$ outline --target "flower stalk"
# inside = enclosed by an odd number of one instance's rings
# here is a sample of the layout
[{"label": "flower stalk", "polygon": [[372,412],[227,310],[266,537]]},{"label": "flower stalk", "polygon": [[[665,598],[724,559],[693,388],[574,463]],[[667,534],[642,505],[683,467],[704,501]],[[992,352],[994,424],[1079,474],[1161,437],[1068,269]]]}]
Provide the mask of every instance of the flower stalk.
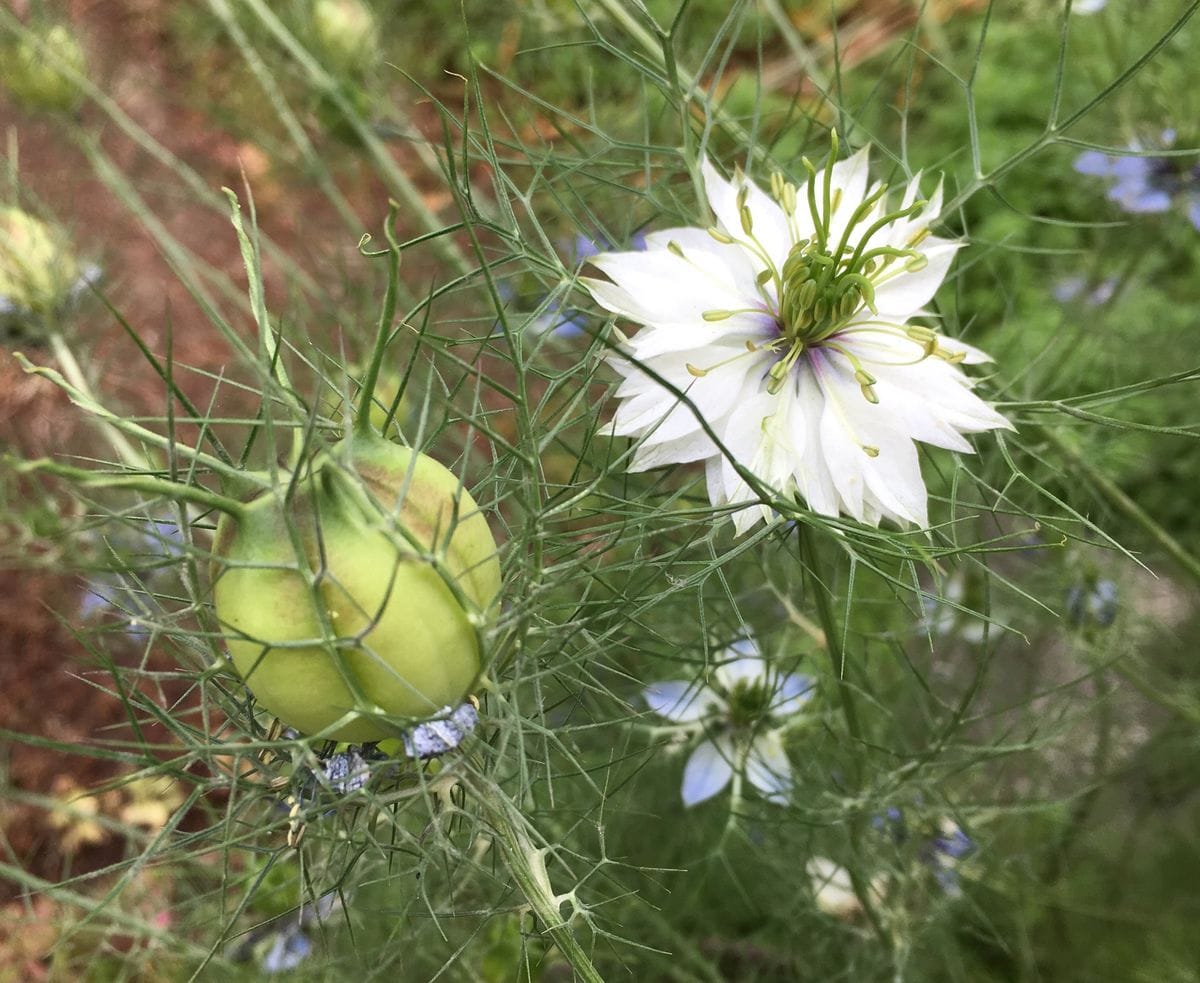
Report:
[{"label": "flower stalk", "polygon": [[570,926],[570,919],[563,919],[561,907],[566,900],[574,903],[574,893],[554,894],[545,864],[546,848],[536,846],[530,834],[528,822],[514,803],[494,782],[484,777],[464,777],[463,781],[494,834],[505,864],[534,915],[580,979],[588,983],[603,983],[603,978]]}]

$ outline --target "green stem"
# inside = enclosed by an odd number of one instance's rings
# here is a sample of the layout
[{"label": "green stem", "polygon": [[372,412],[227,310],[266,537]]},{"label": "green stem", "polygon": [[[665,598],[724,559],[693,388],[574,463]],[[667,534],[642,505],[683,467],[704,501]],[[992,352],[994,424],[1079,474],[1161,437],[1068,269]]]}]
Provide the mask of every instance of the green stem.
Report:
[{"label": "green stem", "polygon": [[1089,463],[1084,456],[1069,442],[1047,427],[1044,432],[1048,441],[1068,458],[1072,465],[1088,479],[1099,493],[1112,507],[1137,525],[1196,582],[1200,585],[1200,560],[1187,550],[1113,481]]},{"label": "green stem", "polygon": [[[250,307],[259,331],[259,355],[266,370],[278,387],[278,394],[291,411],[296,420],[304,420],[309,414],[296,397],[287,372],[277,340],[272,330],[266,304],[260,252],[256,241],[247,234],[241,215],[241,204],[232,189],[224,188],[231,210],[231,218],[239,243],[247,278]],[[304,428],[296,428],[293,432],[292,446],[289,458],[292,472],[297,469],[302,457],[305,434]],[[272,428],[267,427],[268,437],[273,433]],[[253,203],[250,218],[254,222]]]},{"label": "green stem", "polygon": [[[844,641],[833,607],[831,593],[821,573],[821,558],[810,529],[800,526],[798,530],[800,554],[806,588],[811,596],[825,637],[825,644],[837,684],[840,705],[849,735],[856,746],[850,756],[852,773],[850,777],[855,795],[861,792],[863,778],[859,755],[866,746],[851,687],[845,677],[846,667]],[[855,895],[885,951],[893,951],[893,941],[876,909],[869,880],[863,878],[854,864],[847,868]],[[851,848],[856,857],[862,855],[861,845],[866,816],[856,805],[847,825]]]},{"label": "green stem", "polygon": [[533,912],[555,945],[571,965],[578,978],[589,983],[603,983],[603,978],[559,910],[564,897],[554,895],[545,867],[545,850],[536,846],[530,836],[526,818],[498,786],[484,778],[466,779],[470,791],[483,810],[487,820],[495,834],[506,865]]},{"label": "green stem", "polygon": [[5,458],[4,462],[18,474],[48,474],[69,480],[79,485],[91,488],[132,490],[177,501],[189,502],[239,518],[244,514],[244,506],[236,500],[197,485],[189,485],[147,474],[138,475],[105,473],[63,464],[49,459],[25,460]]},{"label": "green stem", "polygon": [[171,439],[113,413],[87,393],[68,382],[61,373],[48,367],[33,365],[22,353],[13,353],[25,372],[46,378],[66,392],[72,403],[91,416],[142,443],[185,458],[219,476],[225,490],[240,498],[270,487],[270,483],[258,475],[241,470],[213,456]]},{"label": "green stem", "polygon": [[[55,329],[50,336],[50,346],[62,370],[63,375],[76,389],[90,398],[94,398],[77,360],[59,332]],[[144,468],[148,465],[145,456],[136,451],[120,432],[108,426],[98,427],[124,465],[130,468]]]},{"label": "green stem", "polygon": [[[338,108],[375,166],[378,176],[388,187],[393,196],[403,201],[421,226],[434,235],[433,246],[443,260],[461,273],[469,272],[472,268],[454,240],[445,235],[447,227],[429,207],[421,191],[398,164],[390,149],[381,142],[368,121],[362,119],[342,92],[337,82],[303,46],[264,0],[243,0],[243,5],[287,51],[313,82]],[[432,173],[440,174],[437,160],[421,140],[413,140],[409,147]]]},{"label": "green stem", "polygon": [[862,732],[852,691],[845,677],[845,651],[840,629],[833,611],[830,592],[819,574],[820,560],[817,548],[811,541],[811,531],[802,527],[798,530],[800,539],[800,554],[806,586],[815,606],[819,622],[824,633],[825,642],[838,688],[839,702],[851,738],[857,743],[862,744]]},{"label": "green stem", "polygon": [[386,251],[388,258],[388,280],[373,350],[362,383],[357,414],[353,426],[354,434],[359,437],[367,437],[372,433],[370,420],[372,403],[383,359],[391,337],[396,307],[401,253],[394,231],[400,205],[394,200],[389,200],[389,208],[384,233],[388,246]]}]

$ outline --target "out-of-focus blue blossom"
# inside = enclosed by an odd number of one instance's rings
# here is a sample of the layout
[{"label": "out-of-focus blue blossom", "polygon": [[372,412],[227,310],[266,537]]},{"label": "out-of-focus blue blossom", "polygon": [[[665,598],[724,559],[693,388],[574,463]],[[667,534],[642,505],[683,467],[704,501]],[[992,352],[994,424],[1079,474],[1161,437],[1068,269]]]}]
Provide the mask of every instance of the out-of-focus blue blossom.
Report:
[{"label": "out-of-focus blue blossom", "polygon": [[[1109,181],[1108,198],[1129,214],[1147,214],[1164,213],[1175,207],[1180,207],[1194,227],[1200,230],[1200,164],[1183,164],[1178,157],[1160,157],[1138,152],[1149,149],[1133,142],[1128,148],[1136,154],[1113,156],[1094,150],[1083,151],[1075,160],[1074,169],[1079,173]],[[1169,148],[1177,137],[1173,128],[1162,131],[1159,140],[1159,149]]]},{"label": "out-of-focus blue blossom", "polygon": [[956,860],[964,856],[973,850],[975,846],[974,842],[969,838],[957,824],[950,822],[943,826],[942,835],[935,836],[931,842],[934,852]]},{"label": "out-of-focus blue blossom", "polygon": [[268,974],[275,974],[292,970],[299,966],[312,953],[312,942],[300,928],[276,935],[273,944],[261,961],[261,969]]},{"label": "out-of-focus blue blossom", "polygon": [[889,806],[883,815],[874,815],[871,820],[872,827],[877,831],[889,836],[897,845],[902,843],[908,838],[908,832],[904,818],[903,812],[898,806]]},{"label": "out-of-focus blue blossom", "polygon": [[[497,289],[502,300],[526,309],[530,306],[541,307],[540,312],[528,320],[525,330],[535,337],[549,335],[562,339],[576,338],[586,334],[588,317],[586,313],[540,291],[523,291],[509,282],[502,282]],[[601,236],[593,237],[577,233],[573,238],[559,244],[566,268],[576,271],[590,258],[614,247]],[[630,248],[637,250],[645,248],[645,235],[637,232],[630,240]]]},{"label": "out-of-focus blue blossom", "polygon": [[478,712],[474,704],[467,702],[455,709],[448,706],[443,707],[436,718],[421,723],[403,736],[403,741],[406,752],[410,757],[424,759],[444,754],[460,745],[467,736],[474,731],[478,723]]},{"label": "out-of-focus blue blossom", "polygon": [[918,628],[921,633],[933,637],[955,637],[970,644],[979,644],[985,638],[987,625],[983,618],[969,610],[970,605],[966,603],[966,585],[965,578],[961,571],[956,571],[944,584],[941,597],[922,594],[921,601],[922,614],[918,622]]},{"label": "out-of-focus blue blossom", "polygon": [[[933,876],[935,880],[947,895],[954,897],[961,895],[960,877],[957,867],[959,861],[975,851],[977,845],[954,820],[943,817],[938,821],[935,831],[929,836],[929,828],[925,826],[924,837],[916,840],[916,858]],[[909,840],[910,831],[901,808],[893,806],[887,809],[884,814],[873,817],[871,826],[888,837],[900,848]]]},{"label": "out-of-focus blue blossom", "polygon": [[974,851],[976,845],[953,820],[945,818],[941,820],[939,832],[922,846],[918,854],[921,861],[932,873],[937,882],[948,896],[957,897],[962,893],[957,865],[960,860]]},{"label": "out-of-focus blue blossom", "polygon": [[138,615],[154,605],[152,591],[163,575],[161,568],[182,557],[187,547],[185,535],[178,522],[171,519],[147,519],[134,536],[103,540],[103,548],[111,554],[123,557],[128,565],[125,572],[114,570],[97,575],[82,584],[79,603],[79,617],[83,622],[95,621],[107,615],[126,619],[125,633],[133,640],[142,640],[149,634]]},{"label": "out-of-focus blue blossom", "polygon": [[1114,295],[1117,285],[1117,280],[1109,278],[1094,284],[1085,276],[1072,276],[1057,282],[1052,289],[1052,294],[1057,301],[1064,304],[1078,299],[1087,306],[1096,307],[1105,305]]},{"label": "out-of-focus blue blossom", "polygon": [[[264,973],[273,974],[290,971],[298,966],[312,954],[313,944],[305,929],[311,925],[325,922],[340,906],[340,899],[336,893],[331,892],[312,903],[303,905],[295,916],[288,916],[284,927],[277,930],[270,930],[273,937],[271,946],[261,958],[260,967]],[[255,947],[262,938],[258,935]]]},{"label": "out-of-focus blue blossom", "polygon": [[1071,587],[1067,594],[1066,611],[1068,619],[1075,627],[1090,624],[1103,628],[1111,626],[1115,620],[1118,609],[1119,593],[1116,583],[1108,579],[1101,579],[1089,584],[1077,584]]},{"label": "out-of-focus blue blossom", "polygon": [[525,328],[529,333],[539,337],[547,333],[563,339],[578,337],[586,333],[586,316],[581,312],[573,308],[564,308],[556,301],[550,301],[543,313],[531,320]]}]

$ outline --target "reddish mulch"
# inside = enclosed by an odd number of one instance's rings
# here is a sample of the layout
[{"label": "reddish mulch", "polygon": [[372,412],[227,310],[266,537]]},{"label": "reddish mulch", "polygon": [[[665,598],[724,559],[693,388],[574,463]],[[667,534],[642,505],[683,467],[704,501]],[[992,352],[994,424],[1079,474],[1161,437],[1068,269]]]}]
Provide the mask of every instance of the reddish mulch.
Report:
[{"label": "reddish mulch", "polygon": [[[320,194],[305,183],[287,187],[266,171],[265,156],[254,145],[234,139],[188,101],[189,67],[174,46],[167,26],[178,6],[165,0],[74,0],[62,6],[86,39],[92,77],[146,130],[199,173],[210,188],[244,187],[244,172],[254,188],[260,225],[309,270],[343,267],[357,245]],[[85,790],[113,777],[117,766],[97,758],[39,746],[41,739],[82,747],[125,737],[123,705],[77,677],[90,670],[88,654],[54,612],[71,619],[79,606],[80,579],[46,569],[58,563],[21,555],[23,540],[0,527],[0,593],[0,731],[29,736],[29,741],[0,738],[0,759],[15,792],[50,796],[66,782]],[[14,125],[19,138],[21,181],[26,192],[72,229],[82,257],[98,260],[106,273],[105,294],[155,353],[165,353],[169,324],[177,363],[217,373],[229,362],[229,349],[175,275],[142,225],[96,177],[62,126],[21,113],[0,93],[0,134]],[[115,129],[95,107],[85,106],[81,120],[84,131],[102,134],[101,144],[130,183],[144,194],[169,232],[237,284],[245,281],[239,249],[228,219],[180,194],[170,173]],[[7,349],[0,347],[0,451],[23,457],[105,454],[106,446],[52,383],[23,373]],[[88,300],[72,340],[83,369],[107,403],[131,413],[164,413],[163,384],[98,301]],[[41,879],[56,880],[68,865],[73,874],[114,861],[122,846],[114,842],[85,848],[66,859],[45,810],[0,796],[0,861],[17,864]],[[365,170],[350,191],[360,215],[385,216],[386,195]],[[201,406],[206,405],[212,383],[196,373],[180,375],[180,386]],[[0,876],[0,903],[20,889]],[[48,352],[25,349],[34,363],[54,364]],[[281,280],[266,269],[268,292],[281,295]],[[16,0],[12,8],[23,17],[29,4]],[[247,407],[225,405],[222,410],[246,413]],[[31,502],[41,485],[26,485]]]}]

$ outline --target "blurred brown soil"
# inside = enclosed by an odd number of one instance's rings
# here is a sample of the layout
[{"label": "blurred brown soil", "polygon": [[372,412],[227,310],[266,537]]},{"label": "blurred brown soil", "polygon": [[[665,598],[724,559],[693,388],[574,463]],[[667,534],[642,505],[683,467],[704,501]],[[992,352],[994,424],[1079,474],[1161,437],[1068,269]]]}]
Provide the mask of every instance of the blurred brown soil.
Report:
[{"label": "blurred brown soil", "polygon": [[[100,758],[39,746],[42,739],[82,748],[127,737],[123,704],[79,678],[90,670],[87,652],[55,612],[70,620],[80,606],[82,583],[78,576],[56,572],[54,558],[20,555],[26,539],[0,527],[0,577],[0,773],[16,796],[61,794],[64,788],[87,790],[113,777],[117,766]],[[60,6],[86,39],[91,75],[119,106],[176,156],[196,170],[209,188],[253,186],[260,226],[310,270],[323,268],[322,250],[351,254],[356,244],[312,185],[280,186],[259,147],[232,137],[191,104],[196,95],[184,54],[175,50],[168,25],[180,8],[169,0],[73,0]],[[22,113],[0,92],[0,132],[17,134],[21,183],[30,198],[71,229],[81,257],[97,260],[105,271],[104,294],[161,358],[170,338],[178,364],[219,374],[229,361],[229,350],[168,265],[145,228],[100,181],[63,126]],[[245,283],[239,250],[228,219],[177,192],[178,182],[90,105],[81,113],[82,132],[101,135],[101,146],[127,180],[145,196],[169,232],[233,283]],[[26,457],[112,454],[54,384],[23,373],[10,351],[0,346],[0,451]],[[89,298],[72,329],[73,348],[89,381],[109,405],[133,414],[163,414],[163,383],[99,302]],[[119,859],[123,846],[112,839],[67,851],[46,810],[0,796],[0,860],[46,880],[90,870]],[[370,180],[358,179],[350,192],[360,215],[385,215],[387,194]],[[203,407],[213,384],[197,372],[179,375],[178,384]],[[0,873],[0,904],[22,889]],[[34,363],[54,364],[49,351],[25,348]],[[267,267],[268,292],[278,295],[283,281]],[[22,489],[31,507],[44,489],[31,484]],[[221,410],[236,413],[247,408],[229,404],[227,394]],[[11,6],[22,17],[29,5],[17,0]],[[143,653],[130,646],[129,661],[140,660]],[[148,669],[174,668],[151,660]]]}]

